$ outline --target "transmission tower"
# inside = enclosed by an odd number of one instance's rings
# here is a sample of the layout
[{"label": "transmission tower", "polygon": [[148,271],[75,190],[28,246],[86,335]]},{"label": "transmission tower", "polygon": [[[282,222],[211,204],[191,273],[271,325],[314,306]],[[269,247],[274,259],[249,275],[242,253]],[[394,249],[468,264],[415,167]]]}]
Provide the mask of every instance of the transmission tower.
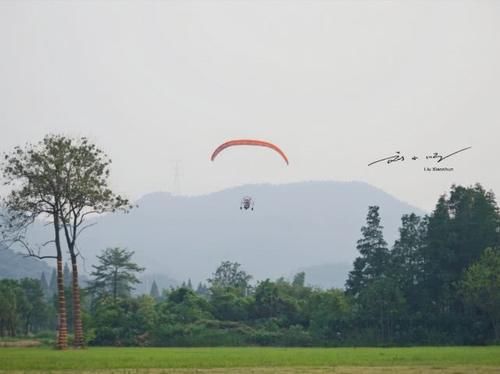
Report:
[{"label": "transmission tower", "polygon": [[182,173],[181,160],[174,160],[172,161],[173,165],[173,177],[172,190],[172,194],[177,196],[181,194],[181,179]]}]

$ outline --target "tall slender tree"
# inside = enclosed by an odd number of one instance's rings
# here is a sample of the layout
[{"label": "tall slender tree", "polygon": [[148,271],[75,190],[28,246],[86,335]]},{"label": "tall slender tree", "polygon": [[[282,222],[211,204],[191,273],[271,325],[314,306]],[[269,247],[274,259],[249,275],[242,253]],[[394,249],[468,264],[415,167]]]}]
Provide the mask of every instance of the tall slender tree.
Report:
[{"label": "tall slender tree", "polygon": [[135,274],[144,271],[144,268],[131,261],[134,252],[119,248],[107,248],[101,255],[97,257],[99,261],[98,265],[93,265],[94,270],[91,274],[94,278],[91,283],[90,289],[97,298],[104,296],[111,295],[114,302],[120,297],[128,297],[135,284],[141,283]]},{"label": "tall slender tree", "polygon": [[49,285],[49,292],[48,297],[50,298],[57,293],[57,276],[56,271],[57,270],[53,269],[50,280]]},{"label": "tall slender tree", "polygon": [[386,242],[383,237],[383,226],[380,225],[379,206],[370,206],[367,216],[366,225],[361,228],[362,238],[357,241],[357,246],[360,256],[354,260],[354,268],[349,274],[346,284],[347,290],[349,294],[357,295],[361,290],[365,286],[372,280],[380,278],[387,272],[387,268],[389,256],[389,251]]},{"label": "tall slender tree", "polygon": [[[81,317],[80,294],[78,279],[77,259],[79,255],[77,240],[82,231],[90,226],[87,222],[88,216],[119,210],[128,210],[130,206],[127,200],[112,192],[108,185],[110,159],[99,149],[85,138],[73,139],[57,135],[48,135],[39,143],[15,148],[13,152],[5,155],[2,167],[4,179],[13,189],[4,200],[7,222],[4,234],[11,243],[21,243],[28,251],[30,255],[40,258],[57,258],[57,275],[59,306],[59,330],[58,347],[64,349],[67,345],[67,330],[62,263],[62,245],[65,244],[70,254],[72,269],[72,289],[74,321],[74,344],[78,347],[83,346],[83,331]],[[54,229],[55,256],[42,255],[26,243],[25,236],[26,230],[38,218],[49,219]]]},{"label": "tall slender tree", "polygon": [[155,280],[153,280],[153,281],[150,292],[150,296],[157,300],[160,298],[160,294],[159,289]]},{"label": "tall slender tree", "polygon": [[[29,255],[42,259],[49,258],[56,258],[57,290],[58,297],[57,348],[62,349],[67,349],[67,323],[63,276],[62,257],[62,246],[60,233],[61,227],[60,219],[63,202],[63,193],[58,182],[58,174],[55,166],[57,157],[47,151],[45,142],[36,146],[29,145],[25,148],[17,147],[9,154],[5,154],[2,169],[5,184],[10,185],[12,189],[9,195],[2,200],[4,209],[3,213],[2,237],[8,245],[20,244],[26,249]],[[26,240],[26,231],[34,223],[37,218],[43,218],[51,220],[54,233],[55,255],[44,255],[30,246]]]},{"label": "tall slender tree", "polygon": [[305,272],[300,272],[296,274],[295,274],[293,278],[292,285],[295,287],[304,287],[305,285],[305,276],[306,276]]},{"label": "tall slender tree", "polygon": [[49,285],[46,278],[45,273],[46,272],[42,272],[42,275],[40,279],[40,285],[45,298],[48,298],[49,294]]},{"label": "tall slender tree", "polygon": [[401,220],[402,222],[399,231],[399,237],[395,242],[390,253],[390,261],[391,275],[397,282],[403,291],[408,294],[422,281],[423,271],[423,261],[422,252],[425,241],[427,228],[427,217],[422,218],[413,213],[403,215]]},{"label": "tall slender tree", "polygon": [[70,269],[67,263],[65,263],[64,266],[63,275],[64,285],[65,287],[69,287],[71,286],[72,278]]}]

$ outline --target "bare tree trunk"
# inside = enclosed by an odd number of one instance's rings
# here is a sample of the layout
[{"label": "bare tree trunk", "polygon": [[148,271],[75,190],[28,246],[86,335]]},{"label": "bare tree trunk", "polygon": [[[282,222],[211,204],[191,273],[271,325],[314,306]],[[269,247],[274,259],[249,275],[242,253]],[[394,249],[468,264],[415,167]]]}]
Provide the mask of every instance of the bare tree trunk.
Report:
[{"label": "bare tree trunk", "polygon": [[66,349],[68,344],[68,336],[67,323],[66,308],[64,290],[63,270],[62,261],[62,257],[58,253],[57,264],[57,277],[58,299],[58,325],[57,348],[60,349]]},{"label": "bare tree trunk", "polygon": [[113,274],[113,300],[116,304],[117,292],[117,271],[116,268]]},{"label": "bare tree trunk", "polygon": [[496,319],[495,318],[494,313],[491,313],[490,317],[492,324],[494,332],[495,338],[495,343],[500,342],[500,327]]},{"label": "bare tree trunk", "polygon": [[62,262],[62,252],[60,243],[59,226],[59,221],[58,214],[57,211],[54,215],[55,244],[57,252],[57,280],[58,302],[58,327],[57,344],[57,348],[63,350],[67,348],[68,344],[68,336],[67,321],[65,297],[64,286],[64,278]]},{"label": "bare tree trunk", "polygon": [[80,289],[78,282],[77,257],[71,254],[72,270],[72,283],[73,305],[73,317],[74,339],[74,346],[77,348],[84,348],[83,329],[81,315]]}]

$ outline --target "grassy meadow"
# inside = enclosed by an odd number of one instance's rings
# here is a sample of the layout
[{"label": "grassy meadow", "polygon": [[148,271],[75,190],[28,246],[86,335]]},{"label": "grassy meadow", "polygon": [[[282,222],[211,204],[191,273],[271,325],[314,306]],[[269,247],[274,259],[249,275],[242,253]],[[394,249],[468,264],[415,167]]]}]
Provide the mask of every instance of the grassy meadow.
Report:
[{"label": "grassy meadow", "polygon": [[207,348],[92,348],[81,350],[58,351],[48,348],[0,348],[0,373],[54,373],[58,372],[95,373],[268,373],[406,373],[500,373],[500,347],[424,347],[402,348]]}]

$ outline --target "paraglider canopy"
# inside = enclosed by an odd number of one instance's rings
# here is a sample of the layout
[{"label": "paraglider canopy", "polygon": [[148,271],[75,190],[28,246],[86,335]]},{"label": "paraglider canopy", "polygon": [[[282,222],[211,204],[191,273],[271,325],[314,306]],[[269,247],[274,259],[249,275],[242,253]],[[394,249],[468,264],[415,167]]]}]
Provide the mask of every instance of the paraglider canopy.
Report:
[{"label": "paraglider canopy", "polygon": [[257,146],[266,147],[272,149],[278,153],[279,153],[288,166],[289,162],[288,159],[284,152],[277,146],[269,142],[261,140],[247,139],[238,139],[236,140],[231,140],[224,143],[217,147],[213,153],[211,157],[211,161],[214,161],[218,154],[228,147],[245,145],[250,146]]}]

